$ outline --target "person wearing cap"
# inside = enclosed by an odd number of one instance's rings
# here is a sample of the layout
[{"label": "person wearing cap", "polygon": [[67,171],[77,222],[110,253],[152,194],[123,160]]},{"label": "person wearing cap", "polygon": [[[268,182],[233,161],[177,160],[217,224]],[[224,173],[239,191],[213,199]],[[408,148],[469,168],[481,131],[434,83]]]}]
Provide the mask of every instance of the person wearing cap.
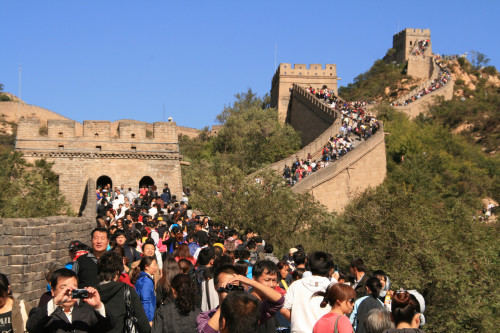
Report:
[{"label": "person wearing cap", "polygon": [[405,333],[403,332],[426,333],[418,327],[425,325],[425,318],[423,314],[425,309],[425,301],[422,295],[415,290],[408,290],[410,291],[399,289],[401,290],[395,292],[392,298],[391,311],[392,309],[391,316],[396,327],[384,331],[384,333]]},{"label": "person wearing cap", "polygon": [[71,260],[65,265],[65,268],[71,269],[73,265],[73,262],[79,258],[81,256],[88,253],[90,251],[89,250],[88,246],[77,240],[71,241],[68,247],[68,253]]},{"label": "person wearing cap", "polygon": [[294,247],[292,248],[290,248],[289,251],[288,255],[284,258],[288,264],[292,272],[296,269],[295,264],[293,258],[293,254],[298,251],[298,249]]}]

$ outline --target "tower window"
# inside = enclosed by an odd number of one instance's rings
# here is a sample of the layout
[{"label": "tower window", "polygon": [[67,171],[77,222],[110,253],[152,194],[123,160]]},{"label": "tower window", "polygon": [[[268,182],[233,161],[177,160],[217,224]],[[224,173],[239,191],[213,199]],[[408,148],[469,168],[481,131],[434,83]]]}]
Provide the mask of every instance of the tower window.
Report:
[{"label": "tower window", "polygon": [[131,134],[131,138],[134,139],[135,139],[135,134]]},{"label": "tower window", "polygon": [[102,146],[96,146],[96,148],[99,152],[100,151],[102,150]]},{"label": "tower window", "polygon": [[131,149],[133,152],[137,152],[137,148],[134,146],[132,146]]},{"label": "tower window", "polygon": [[95,138],[98,138],[99,136],[98,132],[97,134],[96,132],[94,135]]},{"label": "tower window", "polygon": [[59,145],[58,148],[58,150],[64,150],[64,145]]},{"label": "tower window", "polygon": [[63,132],[59,132],[58,135],[59,137],[63,137]]}]

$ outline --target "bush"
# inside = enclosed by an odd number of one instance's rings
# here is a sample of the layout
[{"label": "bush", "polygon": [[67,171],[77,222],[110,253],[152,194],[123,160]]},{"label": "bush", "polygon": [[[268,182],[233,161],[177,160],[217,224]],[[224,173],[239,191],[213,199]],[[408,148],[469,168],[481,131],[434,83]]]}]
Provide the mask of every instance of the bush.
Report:
[{"label": "bush", "polygon": [[0,101],[11,101],[11,99],[8,95],[4,94],[0,94]]},{"label": "bush", "polygon": [[409,78],[405,74],[406,63],[402,64],[389,64],[381,60],[376,60],[371,68],[366,72],[357,76],[353,82],[344,87],[339,87],[339,96],[348,101],[359,100],[370,101],[385,95],[386,86],[394,89],[399,81],[404,78]]},{"label": "bush", "polygon": [[482,71],[487,74],[490,75],[494,76],[498,74],[498,72],[496,68],[494,67],[496,66],[487,66],[485,67],[484,67]]}]

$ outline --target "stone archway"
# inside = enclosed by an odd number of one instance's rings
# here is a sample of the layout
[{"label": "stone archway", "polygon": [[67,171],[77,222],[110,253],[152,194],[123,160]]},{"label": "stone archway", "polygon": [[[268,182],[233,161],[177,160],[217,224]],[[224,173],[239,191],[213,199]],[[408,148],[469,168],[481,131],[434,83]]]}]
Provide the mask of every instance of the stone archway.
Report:
[{"label": "stone archway", "polygon": [[139,182],[139,189],[143,187],[144,186],[149,189],[149,188],[155,184],[154,180],[149,176],[143,176]]},{"label": "stone archway", "polygon": [[110,177],[105,175],[103,175],[99,177],[96,182],[96,188],[105,188],[106,185],[110,184],[110,187],[112,191],[113,185],[112,181]]}]

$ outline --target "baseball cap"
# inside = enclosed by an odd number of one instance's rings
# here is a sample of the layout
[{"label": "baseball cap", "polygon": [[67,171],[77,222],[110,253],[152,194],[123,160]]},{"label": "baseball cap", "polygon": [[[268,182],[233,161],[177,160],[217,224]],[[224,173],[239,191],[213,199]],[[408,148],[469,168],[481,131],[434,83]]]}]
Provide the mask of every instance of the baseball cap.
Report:
[{"label": "baseball cap", "polygon": [[77,240],[73,240],[75,241],[70,242],[68,249],[69,250],[73,250],[76,246],[80,245],[84,244],[83,243]]}]

